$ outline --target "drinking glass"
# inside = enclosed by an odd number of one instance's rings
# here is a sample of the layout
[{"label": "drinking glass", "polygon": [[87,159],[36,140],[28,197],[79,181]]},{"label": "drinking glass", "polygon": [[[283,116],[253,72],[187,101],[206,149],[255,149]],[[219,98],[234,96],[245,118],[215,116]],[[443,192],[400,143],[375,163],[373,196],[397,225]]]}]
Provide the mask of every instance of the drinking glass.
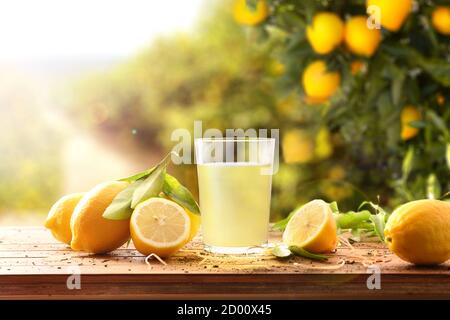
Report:
[{"label": "drinking glass", "polygon": [[275,145],[275,139],[271,138],[203,138],[195,140],[195,149],[197,166],[203,239],[205,250],[213,253],[228,254],[236,254],[258,252],[267,244],[270,212],[271,190]]}]

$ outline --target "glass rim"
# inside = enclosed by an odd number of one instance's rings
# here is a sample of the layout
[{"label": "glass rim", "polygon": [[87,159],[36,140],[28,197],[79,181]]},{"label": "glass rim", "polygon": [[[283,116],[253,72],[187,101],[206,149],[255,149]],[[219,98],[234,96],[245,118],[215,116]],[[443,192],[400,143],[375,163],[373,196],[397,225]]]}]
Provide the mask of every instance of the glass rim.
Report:
[{"label": "glass rim", "polygon": [[271,141],[275,142],[277,140],[274,138],[266,138],[250,137],[246,138],[240,137],[222,137],[220,138],[195,138],[194,141],[197,142],[258,142]]}]

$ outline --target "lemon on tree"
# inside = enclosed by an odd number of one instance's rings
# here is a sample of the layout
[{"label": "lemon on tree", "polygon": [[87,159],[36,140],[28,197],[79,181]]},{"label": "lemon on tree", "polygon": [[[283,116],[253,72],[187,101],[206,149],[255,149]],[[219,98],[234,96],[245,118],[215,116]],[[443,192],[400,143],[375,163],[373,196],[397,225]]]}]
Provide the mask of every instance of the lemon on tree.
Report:
[{"label": "lemon on tree", "polygon": [[233,14],[235,21],[243,25],[254,26],[262,22],[266,19],[269,14],[269,9],[267,4],[265,0],[257,0],[256,6],[257,7],[253,8],[248,5],[247,0],[235,0],[233,10]]},{"label": "lemon on tree", "polygon": [[285,134],[282,139],[283,157],[286,163],[307,163],[313,160],[314,156],[314,142],[305,130],[297,129],[292,129]]},{"label": "lemon on tree", "polygon": [[70,221],[75,207],[81,199],[85,193],[73,193],[65,196],[58,200],[51,208],[49,212],[44,225],[51,231],[54,238],[66,244],[70,245],[72,237],[70,226]]},{"label": "lemon on tree", "polygon": [[410,202],[401,206],[394,211],[387,222],[384,231],[386,242],[390,250],[402,259],[408,262],[421,265],[432,265],[442,263],[450,259],[450,203],[438,200],[425,199]]},{"label": "lemon on tree", "polygon": [[355,16],[348,19],[345,26],[345,42],[348,48],[352,53],[363,56],[369,57],[373,55],[377,49],[381,41],[381,31],[377,29],[369,29],[367,25],[367,16]]},{"label": "lemon on tree", "polygon": [[352,75],[356,75],[361,73],[364,72],[367,67],[365,63],[366,62],[364,62],[360,60],[354,60],[356,61],[352,61],[350,65],[350,70]]},{"label": "lemon on tree", "polygon": [[344,32],[344,24],[340,17],[334,13],[328,12],[320,12],[315,14],[310,25],[307,26],[306,31],[306,35],[309,42],[316,53],[323,54],[329,53],[342,43]]},{"label": "lemon on tree", "polygon": [[308,65],[305,69],[302,76],[302,82],[304,90],[307,96],[316,99],[327,99],[333,95],[339,87],[340,83],[340,76],[338,72],[332,71],[328,71],[325,62],[321,60],[316,60]]},{"label": "lemon on tree", "polygon": [[435,30],[444,35],[450,35],[450,7],[440,6],[438,6],[432,13],[432,24]]},{"label": "lemon on tree", "polygon": [[144,255],[148,255],[154,253],[161,257],[168,257],[180,249],[194,237],[198,229],[198,217],[191,213],[189,213],[182,207],[176,203],[167,199],[154,197],[147,200],[138,205],[133,212],[130,222],[130,229],[133,243],[138,251]]},{"label": "lemon on tree", "polygon": [[331,140],[330,133],[327,127],[323,126],[319,130],[315,139],[315,149],[314,153],[316,158],[321,160],[324,159],[328,158],[332,155],[333,151],[333,145]]},{"label": "lemon on tree", "polygon": [[130,237],[129,223],[129,219],[123,220],[112,220],[106,219],[102,216],[105,210],[111,203],[117,194],[126,188],[129,184],[128,182],[118,181],[108,181],[98,185],[84,195],[75,208],[71,218],[71,226],[72,238],[71,245],[72,249],[82,251],[93,253],[105,253],[114,250],[127,242]]},{"label": "lemon on tree", "polygon": [[421,112],[416,107],[412,106],[407,106],[405,107],[404,107],[401,113],[401,136],[402,140],[408,140],[413,138],[419,133],[419,129],[412,126],[411,125],[412,122],[421,120],[422,118]]},{"label": "lemon on tree", "polygon": [[313,200],[302,206],[292,217],[289,221],[283,234],[283,243],[287,246],[295,246],[306,250],[313,253],[323,253],[332,251],[336,248],[337,240],[337,230],[336,223],[331,210],[330,205],[322,200]]},{"label": "lemon on tree", "polygon": [[388,30],[393,31],[397,31],[399,30],[410,13],[412,9],[412,0],[367,0],[367,7],[374,6],[379,9],[380,22],[382,26]]}]

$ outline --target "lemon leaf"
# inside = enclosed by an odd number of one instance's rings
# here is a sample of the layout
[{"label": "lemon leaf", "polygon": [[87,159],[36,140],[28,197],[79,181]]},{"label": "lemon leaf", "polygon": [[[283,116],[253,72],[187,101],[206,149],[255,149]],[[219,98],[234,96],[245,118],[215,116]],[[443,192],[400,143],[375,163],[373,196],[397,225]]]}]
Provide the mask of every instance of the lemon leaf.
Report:
[{"label": "lemon leaf", "polygon": [[381,241],[384,242],[385,240],[384,234],[385,222],[385,216],[382,212],[379,213],[375,215],[371,215],[370,219],[373,223],[375,228],[374,229],[375,232]]},{"label": "lemon leaf", "polygon": [[331,211],[334,213],[339,213],[339,210],[338,205],[336,201],[334,201],[329,204],[330,206]]},{"label": "lemon leaf", "polygon": [[146,170],[135,174],[131,176],[124,178],[119,179],[119,181],[124,181],[129,182],[131,183],[146,177],[152,173],[156,167],[152,167],[152,168]]},{"label": "lemon leaf", "polygon": [[131,205],[132,210],[141,202],[155,196],[159,195],[162,190],[164,179],[169,158],[167,155],[155,168],[135,190],[132,196]]},{"label": "lemon leaf", "polygon": [[129,219],[132,213],[131,204],[132,196],[135,191],[143,181],[141,180],[137,180],[129,185],[129,186],[116,195],[112,202],[106,209],[102,216],[107,219],[114,220],[122,220]]},{"label": "lemon leaf", "polygon": [[166,173],[164,179],[162,189],[163,193],[171,198],[172,200],[193,213],[200,214],[200,210],[197,203],[189,190],[184,186],[174,177]]},{"label": "lemon leaf", "polygon": [[272,247],[271,253],[275,256],[279,258],[286,258],[292,255],[292,252],[284,245],[280,245],[276,245],[273,249]]},{"label": "lemon leaf", "polygon": [[325,255],[312,253],[302,248],[295,246],[289,246],[289,248],[288,248],[293,254],[309,259],[321,261],[327,261],[329,257]]},{"label": "lemon leaf", "polygon": [[446,148],[446,160],[448,168],[450,169],[450,143],[447,143]]},{"label": "lemon leaf", "polygon": [[441,195],[441,187],[438,179],[435,174],[434,175],[433,173],[429,175],[427,179],[427,198],[430,199],[439,199],[439,198]]}]

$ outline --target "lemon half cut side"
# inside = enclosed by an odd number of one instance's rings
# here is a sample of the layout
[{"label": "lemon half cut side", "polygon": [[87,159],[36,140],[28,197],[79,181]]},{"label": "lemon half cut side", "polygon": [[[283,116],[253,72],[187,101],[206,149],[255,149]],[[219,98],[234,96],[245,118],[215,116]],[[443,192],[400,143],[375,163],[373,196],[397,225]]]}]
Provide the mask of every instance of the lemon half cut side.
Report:
[{"label": "lemon half cut side", "polygon": [[188,242],[191,234],[191,223],[189,215],[181,206],[174,202],[164,198],[152,198],[143,202],[137,206],[132,215],[130,222],[130,229],[133,242],[137,250],[146,256],[153,253],[161,257],[167,257],[176,252]]}]

